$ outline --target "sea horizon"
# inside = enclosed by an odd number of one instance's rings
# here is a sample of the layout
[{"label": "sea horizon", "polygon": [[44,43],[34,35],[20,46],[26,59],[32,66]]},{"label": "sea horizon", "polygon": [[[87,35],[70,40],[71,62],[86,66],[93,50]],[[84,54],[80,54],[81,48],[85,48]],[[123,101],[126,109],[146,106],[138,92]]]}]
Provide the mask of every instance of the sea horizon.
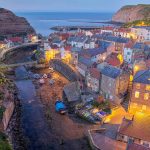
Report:
[{"label": "sea horizon", "polygon": [[114,13],[104,12],[15,12],[15,14],[21,17],[25,17],[33,27],[36,31],[36,32],[41,34],[45,36],[47,36],[54,31],[50,29],[55,26],[101,26],[105,24],[99,22],[104,22],[111,21],[111,19]]}]

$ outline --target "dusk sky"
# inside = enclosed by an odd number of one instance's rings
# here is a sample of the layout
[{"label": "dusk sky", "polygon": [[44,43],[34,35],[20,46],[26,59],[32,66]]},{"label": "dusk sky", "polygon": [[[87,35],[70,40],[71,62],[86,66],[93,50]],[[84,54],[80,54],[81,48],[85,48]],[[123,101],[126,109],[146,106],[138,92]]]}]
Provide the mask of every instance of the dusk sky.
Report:
[{"label": "dusk sky", "polygon": [[0,0],[0,7],[2,7],[15,11],[50,11],[48,12],[55,11],[59,11],[59,12],[63,11],[68,12],[68,11],[73,12],[79,11],[88,12],[113,12],[117,10],[122,6],[124,5],[139,4],[150,4],[150,1],[148,0]]}]

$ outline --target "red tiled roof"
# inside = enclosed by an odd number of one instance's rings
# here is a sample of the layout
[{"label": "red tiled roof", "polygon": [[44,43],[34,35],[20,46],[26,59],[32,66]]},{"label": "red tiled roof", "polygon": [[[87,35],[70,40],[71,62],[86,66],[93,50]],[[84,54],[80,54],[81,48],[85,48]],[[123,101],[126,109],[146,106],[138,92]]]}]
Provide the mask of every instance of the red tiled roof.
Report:
[{"label": "red tiled roof", "polygon": [[23,42],[23,39],[20,37],[12,37],[7,40],[9,40],[13,42]]},{"label": "red tiled roof", "polygon": [[150,148],[146,147],[145,146],[133,143],[134,144],[130,144],[128,147],[128,150],[150,150]]},{"label": "red tiled roof", "polygon": [[129,42],[125,44],[125,48],[132,48],[134,46],[135,42],[130,40]]},{"label": "red tiled roof", "polygon": [[106,58],[106,62],[110,65],[115,66],[120,66],[120,64],[121,64],[119,59],[117,58],[118,54],[117,53],[113,53],[111,54]]},{"label": "red tiled roof", "polygon": [[114,31],[119,32],[123,32],[127,33],[131,32],[131,29],[127,28],[118,28]]},{"label": "red tiled roof", "polygon": [[71,45],[68,45],[63,48],[67,51],[71,51],[71,47],[72,49]]},{"label": "red tiled roof", "polygon": [[101,74],[99,70],[95,68],[90,68],[89,71],[90,74],[93,78],[100,79]]},{"label": "red tiled roof", "polygon": [[105,26],[107,27],[103,27],[102,30],[113,30],[115,28],[111,26]]}]

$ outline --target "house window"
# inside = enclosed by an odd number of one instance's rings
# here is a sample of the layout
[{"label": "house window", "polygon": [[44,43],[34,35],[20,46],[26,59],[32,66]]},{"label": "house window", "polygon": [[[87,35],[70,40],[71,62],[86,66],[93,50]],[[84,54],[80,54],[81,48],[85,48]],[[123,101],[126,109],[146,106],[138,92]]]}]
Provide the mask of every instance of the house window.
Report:
[{"label": "house window", "polygon": [[135,94],[135,98],[139,98],[140,93],[136,91]]},{"label": "house window", "polygon": [[146,110],[146,105],[143,105],[142,108],[142,110]]},{"label": "house window", "polygon": [[149,93],[145,93],[144,96],[144,100],[148,100],[149,98]]},{"label": "house window", "polygon": [[136,108],[137,107],[137,103],[133,103],[133,108]]},{"label": "house window", "polygon": [[127,52],[127,55],[130,55],[130,52]]},{"label": "house window", "polygon": [[140,84],[136,84],[136,89],[140,89]]},{"label": "house window", "polygon": [[150,85],[146,85],[146,90],[149,91],[150,91]]}]

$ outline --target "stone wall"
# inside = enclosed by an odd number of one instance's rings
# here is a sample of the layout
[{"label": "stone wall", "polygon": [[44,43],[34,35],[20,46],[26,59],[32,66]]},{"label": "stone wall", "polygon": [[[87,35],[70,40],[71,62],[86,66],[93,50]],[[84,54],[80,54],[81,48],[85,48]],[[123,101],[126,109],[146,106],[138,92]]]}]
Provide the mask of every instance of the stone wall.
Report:
[{"label": "stone wall", "polygon": [[9,122],[10,121],[14,111],[15,107],[14,101],[11,101],[7,103],[5,112],[4,112],[3,116],[3,120],[2,120],[4,128],[4,130],[6,130],[8,126]]}]

